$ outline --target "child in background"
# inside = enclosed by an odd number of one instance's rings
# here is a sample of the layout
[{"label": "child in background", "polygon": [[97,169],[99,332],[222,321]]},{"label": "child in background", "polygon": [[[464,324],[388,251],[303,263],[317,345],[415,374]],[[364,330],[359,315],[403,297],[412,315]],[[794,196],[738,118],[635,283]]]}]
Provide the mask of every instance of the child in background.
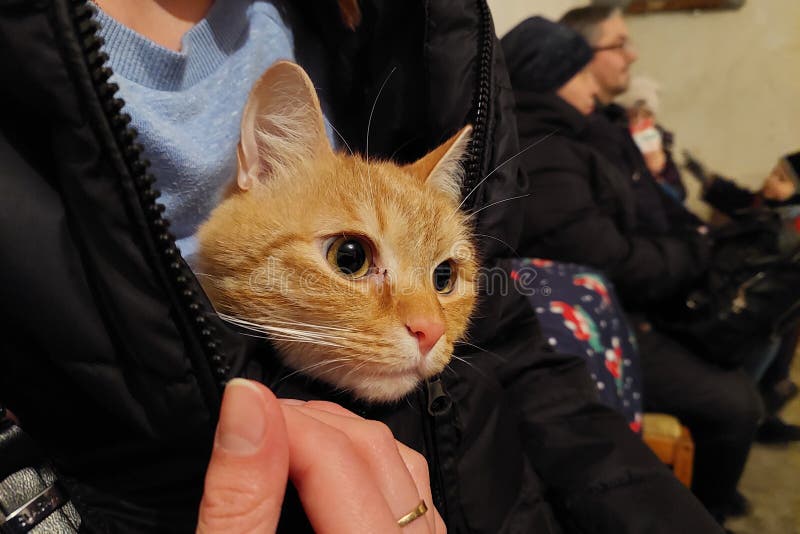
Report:
[{"label": "child in background", "polygon": [[[760,208],[770,209],[778,214],[783,222],[783,230],[781,236],[782,248],[797,246],[800,241],[800,151],[782,156],[764,181],[761,189],[755,192],[737,185],[734,181],[713,173],[709,175],[702,165],[688,152],[684,151],[687,170],[702,184],[704,192],[703,199],[716,209],[731,217],[735,218],[748,210]],[[800,326],[796,326],[782,340],[777,356],[759,384],[767,415],[758,430],[757,440],[766,443],[782,443],[800,440],[800,427],[784,423],[777,415],[786,403],[797,395],[800,390],[790,377],[790,370],[800,336]]]},{"label": "child in background", "polygon": [[660,105],[659,91],[660,87],[656,81],[646,77],[633,77],[628,90],[617,98],[616,102],[627,110],[631,135],[642,154],[649,170],[655,178],[658,184],[669,194],[680,202],[686,200],[686,191],[681,179],[680,173],[672,158],[673,134],[657,124],[656,118]]},{"label": "child in background", "polygon": [[735,216],[736,212],[750,208],[765,207],[779,211],[784,220],[792,219],[800,226],[800,151],[781,157],[764,181],[761,190],[754,192],[739,186],[732,180],[713,173],[709,175],[701,164],[684,150],[687,170],[702,184],[704,192],[704,200],[715,208],[729,216]]}]

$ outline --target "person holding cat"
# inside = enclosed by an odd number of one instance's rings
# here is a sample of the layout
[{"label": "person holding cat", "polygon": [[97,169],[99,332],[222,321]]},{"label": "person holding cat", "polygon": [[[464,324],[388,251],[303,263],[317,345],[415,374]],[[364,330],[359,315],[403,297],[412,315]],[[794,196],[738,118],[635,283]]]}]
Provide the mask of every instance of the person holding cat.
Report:
[{"label": "person holding cat", "polygon": [[[260,75],[278,59],[294,59],[310,73],[333,133],[367,172],[392,170],[408,181],[415,177],[418,206],[460,208],[468,212],[483,262],[500,271],[521,237],[519,206],[514,204],[525,181],[514,157],[519,150],[511,93],[486,2],[300,1],[283,4],[247,0],[208,2],[100,2],[100,41],[91,10],[83,0],[49,0],[0,6],[0,35],[5,46],[0,68],[15,82],[0,86],[4,193],[0,235],[5,261],[0,390],[3,399],[52,460],[61,486],[80,512],[82,531],[181,532],[194,530],[224,382],[245,376],[267,385],[277,397],[335,401],[363,419],[382,420],[391,429],[395,440],[423,454],[428,462],[431,502],[451,532],[578,532],[592,529],[620,533],[663,531],[716,532],[715,525],[699,504],[628,430],[624,419],[598,403],[581,357],[556,353],[539,336],[536,317],[522,294],[483,291],[466,343],[456,345],[456,356],[442,375],[429,376],[398,402],[367,402],[283,361],[280,349],[286,338],[274,335],[275,347],[233,328],[214,313],[183,256],[191,253],[194,232],[231,185],[260,195],[247,171],[240,175],[239,133],[248,92]],[[313,253],[318,267],[392,287],[393,278],[380,253],[386,243],[357,232],[319,236],[318,248],[309,253],[307,233],[295,233],[283,241],[305,261]],[[408,278],[429,290],[426,302],[413,300],[395,309],[443,308],[459,265],[458,249],[430,267],[424,278]],[[303,510],[306,487],[287,485],[277,531],[312,531],[313,510]],[[385,325],[396,311],[389,305],[379,315],[340,305],[307,310],[311,317],[325,310],[351,322],[339,326],[349,336]],[[422,179],[440,175],[427,154],[437,163],[454,145],[463,154],[463,187],[452,188],[452,181],[433,179],[437,201],[420,194]],[[423,324],[392,324],[403,344],[434,351],[444,326],[427,318]],[[343,171],[335,184],[339,215],[355,212],[355,218],[383,212],[353,208],[371,189],[362,175],[350,175],[353,183],[367,184],[345,199],[347,174]],[[416,514],[405,529],[421,529],[434,516],[417,502],[392,503],[388,532],[402,519]],[[315,188],[302,198],[285,198],[286,224],[303,224],[311,202],[320,208],[327,196]],[[263,156],[266,171],[298,152],[242,150],[242,169]],[[282,408],[290,439],[301,439],[288,420],[297,413],[320,405]],[[397,344],[376,343],[371,348],[376,361],[396,353]],[[375,215],[376,225],[409,232],[410,226]],[[412,200],[392,193],[379,198],[392,207]],[[322,148],[316,109],[312,149]],[[306,106],[281,106],[291,116],[309,111]],[[337,513],[361,515],[363,502]],[[434,249],[439,240],[425,238],[419,248]],[[281,188],[290,186],[289,172],[281,173]],[[457,133],[472,126],[469,143]],[[414,478],[407,465],[390,465]],[[283,325],[294,336],[298,321]],[[399,250],[414,259],[417,248]],[[412,217],[421,228],[428,218]]]}]

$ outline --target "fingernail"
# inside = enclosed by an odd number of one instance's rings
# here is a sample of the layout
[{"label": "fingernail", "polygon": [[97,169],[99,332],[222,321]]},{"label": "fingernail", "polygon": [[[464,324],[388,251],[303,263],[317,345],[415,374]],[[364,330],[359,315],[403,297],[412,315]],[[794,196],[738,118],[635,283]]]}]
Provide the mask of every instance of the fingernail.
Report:
[{"label": "fingernail", "polygon": [[306,401],[301,400],[297,399],[283,398],[279,398],[281,399],[278,399],[282,404],[287,405],[302,405],[306,404]]},{"label": "fingernail", "polygon": [[263,396],[255,384],[243,379],[233,379],[226,386],[217,430],[216,445],[229,452],[239,455],[250,455],[259,450],[264,438],[266,427],[266,416]]}]

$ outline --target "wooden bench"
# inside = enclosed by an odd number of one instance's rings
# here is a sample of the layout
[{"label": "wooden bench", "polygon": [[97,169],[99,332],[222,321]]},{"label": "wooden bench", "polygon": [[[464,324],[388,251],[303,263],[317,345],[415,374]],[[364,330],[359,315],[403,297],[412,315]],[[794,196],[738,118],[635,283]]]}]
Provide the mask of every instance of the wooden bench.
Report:
[{"label": "wooden bench", "polygon": [[687,487],[691,487],[693,469],[694,443],[688,428],[680,424],[677,418],[666,414],[656,413],[646,413],[643,417],[643,440],[662,462],[671,467],[675,476]]}]

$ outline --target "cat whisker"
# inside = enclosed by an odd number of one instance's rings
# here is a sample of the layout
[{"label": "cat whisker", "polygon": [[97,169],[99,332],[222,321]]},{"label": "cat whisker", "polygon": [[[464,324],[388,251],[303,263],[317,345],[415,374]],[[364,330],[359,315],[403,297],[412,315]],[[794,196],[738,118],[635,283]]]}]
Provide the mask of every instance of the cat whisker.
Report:
[{"label": "cat whisker", "polygon": [[454,344],[460,344],[469,346],[479,350],[482,352],[484,352],[488,353],[489,351],[474,344],[467,342],[468,341],[458,340],[460,341],[455,341]]},{"label": "cat whisker", "polygon": [[451,373],[455,376],[458,376],[458,373],[449,365],[445,367],[444,371],[447,371]]},{"label": "cat whisker", "polygon": [[470,219],[482,211],[502,203],[514,200],[529,197],[530,193],[528,194],[520,195],[496,201],[477,210],[472,212],[468,215],[467,219]]},{"label": "cat whisker", "polygon": [[300,332],[274,330],[268,329],[261,331],[271,339],[277,341],[287,341],[313,343],[321,345],[340,347],[344,346],[336,342],[337,340],[341,340],[341,338],[335,338],[315,337],[311,334]]},{"label": "cat whisker", "polygon": [[368,361],[364,361],[359,364],[349,371],[346,374],[344,378],[348,378],[353,374],[357,372],[367,365],[369,363]]},{"label": "cat whisker", "polygon": [[465,341],[457,341],[454,343],[465,345],[476,349],[486,354],[493,356],[501,361],[506,361],[503,357],[494,352],[490,351],[479,346]]},{"label": "cat whisker", "polygon": [[238,332],[239,335],[260,339],[268,340],[272,339],[266,334],[261,335],[253,333],[245,332]]},{"label": "cat whisker", "polygon": [[379,99],[383,90],[391,77],[397,69],[397,67],[393,67],[381,86],[375,99],[372,107],[368,121],[366,135],[366,148],[365,146],[367,169],[369,173],[369,143],[371,124],[374,113]]},{"label": "cat whisker", "polygon": [[287,337],[283,338],[271,336],[268,337],[274,341],[282,341],[296,343],[303,343],[324,346],[339,348],[347,348],[343,345],[331,342],[310,339],[300,338],[293,338]]},{"label": "cat whisker", "polygon": [[473,364],[463,357],[458,356],[454,354],[452,356],[453,359],[460,361],[465,364],[473,368],[477,369],[474,364]]},{"label": "cat whisker", "polygon": [[210,279],[214,279],[218,280],[221,279],[220,277],[213,275],[209,273],[198,272],[196,271],[192,271],[195,276],[198,277],[205,277]]},{"label": "cat whisker", "polygon": [[[331,333],[300,329],[269,325],[240,318],[221,313],[218,315],[224,320],[230,323],[249,330],[267,334],[280,334],[303,337],[314,337],[324,339],[342,339],[342,336],[335,333]],[[319,327],[315,325],[306,325],[302,323],[296,323],[305,326],[316,328],[329,329],[335,332],[345,333],[349,331],[342,329],[336,329],[332,327]],[[270,323],[274,320],[269,319]],[[275,321],[280,323],[280,320]]]},{"label": "cat whisker", "polygon": [[469,197],[491,176],[498,170],[515,158],[526,152],[532,148],[545,141],[561,130],[557,128],[539,139],[535,141],[525,148],[521,150],[498,165],[493,169],[482,179],[478,183],[462,200],[458,207],[460,209]]},{"label": "cat whisker", "polygon": [[282,377],[278,382],[281,382],[297,374],[302,373],[321,366],[342,362],[347,360],[344,358],[339,358],[337,359],[325,360],[293,371],[290,373]]},{"label": "cat whisker", "polygon": [[324,120],[337,135],[345,145],[351,156],[354,156],[354,152],[344,137],[327,117],[324,117]]},{"label": "cat whisker", "polygon": [[[234,320],[239,322],[244,326],[248,326],[259,329],[267,327],[268,322],[270,327],[275,324],[280,324],[305,327],[309,333],[314,333],[325,334],[319,330],[334,332],[339,332],[343,334],[355,333],[355,331],[348,328],[341,328],[333,326],[327,326],[309,323],[305,323],[298,321],[294,321],[287,319],[278,319],[271,317],[260,317],[248,319],[234,318]],[[303,329],[297,329],[299,332]],[[281,328],[277,326],[273,328]]]},{"label": "cat whisker", "polygon": [[475,365],[463,358],[452,354],[453,359],[457,360],[465,364],[479,374],[483,378],[488,381],[490,381],[489,376],[481,369]]},{"label": "cat whisker", "polygon": [[519,257],[519,255],[515,248],[510,245],[506,242],[494,236],[485,234],[475,233],[474,236],[487,238],[492,239],[499,242],[504,245],[508,248],[518,257]]},{"label": "cat whisker", "polygon": [[308,327],[314,329],[328,330],[333,331],[347,333],[355,332],[355,330],[339,327],[335,327],[303,322],[294,320],[275,318],[270,317],[263,320],[270,322],[270,323],[285,324]]},{"label": "cat whisker", "polygon": [[321,377],[326,374],[329,374],[348,365],[348,363],[344,363],[342,364],[337,366],[330,369],[326,369],[324,370],[320,373],[316,375],[317,378]]},{"label": "cat whisker", "polygon": [[415,136],[402,143],[391,155],[389,158],[390,160],[394,160],[397,153],[408,145],[412,142],[420,138],[418,137],[420,136]]},{"label": "cat whisker", "polygon": [[[345,348],[345,346],[335,342],[335,341],[322,338],[313,338],[314,334],[300,331],[294,332],[287,332],[275,331],[266,327],[259,329],[243,327],[251,332],[238,332],[242,335],[268,340],[276,342],[281,341],[299,343],[304,343],[341,348]],[[342,338],[333,337],[334,340]]]}]

